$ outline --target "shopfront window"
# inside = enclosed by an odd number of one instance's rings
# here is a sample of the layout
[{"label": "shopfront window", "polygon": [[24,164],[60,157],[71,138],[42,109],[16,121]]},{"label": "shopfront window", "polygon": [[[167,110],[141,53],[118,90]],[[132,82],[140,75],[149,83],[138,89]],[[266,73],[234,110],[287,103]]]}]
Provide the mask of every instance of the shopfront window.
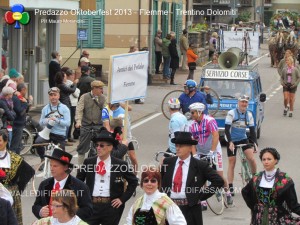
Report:
[{"label": "shopfront window", "polygon": [[[47,76],[47,72],[48,68],[47,60],[48,56],[46,50],[46,46],[47,28],[46,23],[38,23],[38,47],[40,48],[41,58],[40,56],[41,62],[38,63],[38,74],[39,78],[43,78]],[[40,21],[47,18],[45,17],[47,16],[42,16],[40,19]]]}]

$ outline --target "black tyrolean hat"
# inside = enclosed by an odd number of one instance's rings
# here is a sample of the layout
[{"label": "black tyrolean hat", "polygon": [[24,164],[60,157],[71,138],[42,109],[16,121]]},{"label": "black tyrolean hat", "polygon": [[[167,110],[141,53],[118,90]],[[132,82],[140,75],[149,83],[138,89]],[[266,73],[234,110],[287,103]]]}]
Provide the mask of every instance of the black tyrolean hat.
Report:
[{"label": "black tyrolean hat", "polygon": [[95,143],[101,141],[110,143],[114,146],[116,146],[119,142],[115,139],[115,135],[114,134],[110,132],[105,129],[104,129],[99,132],[101,133],[97,133],[92,139],[93,142]]},{"label": "black tyrolean hat", "polygon": [[197,140],[193,140],[192,138],[192,134],[189,132],[183,132],[179,131],[174,133],[174,138],[171,139],[171,142],[177,144],[195,145],[197,145],[198,141]]},{"label": "black tyrolean hat", "polygon": [[56,160],[60,162],[69,166],[69,168],[73,168],[73,164],[71,163],[72,157],[72,155],[58,148],[55,148],[53,151],[52,155],[50,156],[51,155],[46,155],[43,157],[48,157],[48,158]]}]

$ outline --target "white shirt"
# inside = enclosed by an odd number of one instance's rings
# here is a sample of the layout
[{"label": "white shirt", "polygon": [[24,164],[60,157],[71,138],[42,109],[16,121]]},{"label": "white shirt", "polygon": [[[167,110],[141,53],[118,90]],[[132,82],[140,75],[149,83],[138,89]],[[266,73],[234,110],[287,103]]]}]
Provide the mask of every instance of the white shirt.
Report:
[{"label": "white shirt", "polygon": [[273,178],[271,181],[267,181],[265,178],[264,174],[263,173],[262,178],[260,182],[259,186],[265,188],[272,188],[274,184],[275,180],[275,172],[276,174],[277,169],[275,168],[274,170],[270,171],[265,171],[267,176],[271,176],[270,177],[274,176],[274,177]]},{"label": "white shirt", "polygon": [[60,186],[60,190],[62,190],[64,187],[67,180],[69,176],[69,174],[67,177],[60,181],[57,181],[55,178],[54,181],[53,189],[54,189],[57,182],[58,182]]},{"label": "white shirt", "polygon": [[10,202],[11,205],[13,205],[13,199],[10,192],[4,187],[2,183],[0,183],[0,198],[2,198]]},{"label": "white shirt", "polygon": [[173,192],[174,180],[175,175],[178,167],[179,167],[179,161],[181,161],[182,160],[178,157],[176,162],[175,167],[173,174],[172,183],[172,188],[170,197],[174,199],[182,199],[186,198],[185,190],[186,188],[186,184],[188,172],[189,167],[190,163],[191,156],[190,155],[187,159],[183,160],[185,162],[182,165],[182,170],[183,174],[182,181],[181,192],[175,193],[177,192]]},{"label": "white shirt", "polygon": [[0,160],[0,168],[10,168],[11,166],[11,159],[10,155],[7,151],[8,150],[3,150],[5,151],[0,151],[0,157],[4,157],[4,156],[6,153],[7,152],[7,154],[5,158]]},{"label": "white shirt", "polygon": [[81,220],[76,214],[71,220],[65,223],[60,223],[57,218],[53,218],[53,215],[50,219],[51,223],[53,225],[75,225],[79,224],[79,223]]},{"label": "white shirt", "polygon": [[[95,174],[95,178],[94,189],[92,195],[93,196],[98,197],[96,196],[106,197],[110,197],[110,175],[111,161],[111,157],[109,156],[105,161],[104,159],[104,164],[106,172],[103,176],[99,175],[96,171]],[[96,167],[100,161],[101,161],[99,157],[97,158]]]},{"label": "white shirt", "polygon": [[[185,225],[187,224],[185,219],[181,211],[178,206],[174,203],[166,209],[166,218],[169,224],[170,225]],[[152,194],[150,195],[144,194],[143,204],[142,205],[141,210],[150,210],[150,209],[155,201],[156,201],[167,194],[163,193],[162,193],[157,190]],[[126,219],[127,223],[125,224],[129,225],[132,225],[133,213],[133,206],[132,206],[129,211]]]}]

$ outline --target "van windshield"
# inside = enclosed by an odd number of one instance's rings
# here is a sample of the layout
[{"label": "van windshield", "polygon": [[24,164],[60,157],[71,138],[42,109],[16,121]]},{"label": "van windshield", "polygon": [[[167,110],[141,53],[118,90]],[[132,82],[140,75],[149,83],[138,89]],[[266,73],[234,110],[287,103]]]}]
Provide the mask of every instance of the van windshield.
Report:
[{"label": "van windshield", "polygon": [[237,99],[242,95],[246,95],[250,97],[251,99],[252,94],[251,85],[250,81],[240,80],[206,80],[203,82],[203,86],[208,86],[215,90],[221,99],[227,99],[225,98],[232,99]]}]

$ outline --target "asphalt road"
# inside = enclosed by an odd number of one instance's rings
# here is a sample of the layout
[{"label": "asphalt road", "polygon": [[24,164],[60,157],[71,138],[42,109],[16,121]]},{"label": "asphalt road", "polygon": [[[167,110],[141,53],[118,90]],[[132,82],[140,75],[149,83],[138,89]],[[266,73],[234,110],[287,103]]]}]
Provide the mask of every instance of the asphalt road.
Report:
[{"label": "asphalt road", "polygon": [[[298,126],[300,118],[300,113],[299,92],[297,93],[294,114],[294,118],[282,117],[283,109],[283,101],[282,90],[279,84],[279,78],[275,69],[270,67],[270,59],[266,56],[259,60],[259,69],[262,79],[263,90],[267,95],[267,101],[265,104],[265,119],[262,126],[261,137],[258,142],[260,149],[267,146],[275,147],[280,152],[282,159],[278,166],[282,171],[286,171],[293,178],[296,185],[296,190],[299,195],[300,179],[300,174],[298,171],[299,148],[300,126]],[[133,127],[133,135],[139,140],[140,148],[136,153],[139,161],[139,169],[143,165],[147,165],[154,164],[153,156],[155,152],[167,149],[168,133],[168,121],[160,113],[160,101],[169,90],[181,88],[180,86],[174,87],[166,85],[155,85],[148,88],[148,96],[144,105],[134,106],[137,110],[135,117],[138,118]],[[235,208],[225,209],[223,215],[217,216],[213,214],[210,210],[203,212],[204,218],[204,224],[242,225],[249,224],[250,218],[250,213],[239,192],[234,198]],[[31,224],[35,219],[31,212],[31,207],[34,201],[34,197],[29,196],[30,184],[25,194],[28,194],[22,198],[24,225]],[[142,194],[142,190],[138,187],[137,192],[137,197],[132,198],[126,203],[126,207],[120,224],[125,224],[125,218],[130,207],[136,198]],[[32,165],[38,164],[38,159],[34,156],[28,155],[24,157]],[[236,187],[241,187],[242,183],[237,170],[236,171],[234,183]],[[225,172],[227,168],[227,157],[225,148],[223,146],[223,156]],[[185,74],[177,75],[177,79],[182,85],[186,76]],[[258,170],[262,168],[257,154]],[[144,118],[142,116],[150,113],[151,117]],[[73,147],[67,150],[76,154]],[[76,163],[76,156],[72,162]],[[236,168],[240,168],[238,163]],[[199,74],[195,75],[199,78]]]}]

